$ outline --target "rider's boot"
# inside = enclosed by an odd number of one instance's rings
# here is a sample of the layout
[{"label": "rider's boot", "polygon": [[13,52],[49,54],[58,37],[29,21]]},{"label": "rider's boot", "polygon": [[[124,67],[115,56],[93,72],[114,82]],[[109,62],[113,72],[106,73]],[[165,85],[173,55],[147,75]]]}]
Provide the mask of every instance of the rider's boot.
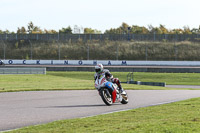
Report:
[{"label": "rider's boot", "polygon": [[124,91],[124,89],[120,86],[122,85],[118,86],[119,88],[120,93],[123,93]]},{"label": "rider's boot", "polygon": [[113,78],[113,82],[116,83],[119,89],[119,92],[122,93],[123,93],[124,90],[123,89],[121,86],[121,83],[119,79],[117,78]]}]

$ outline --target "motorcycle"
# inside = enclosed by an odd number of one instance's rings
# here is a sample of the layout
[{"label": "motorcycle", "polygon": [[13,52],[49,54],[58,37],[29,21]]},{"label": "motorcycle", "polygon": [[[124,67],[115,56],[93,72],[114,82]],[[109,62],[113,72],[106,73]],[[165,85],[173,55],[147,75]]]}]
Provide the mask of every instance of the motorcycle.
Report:
[{"label": "motorcycle", "polygon": [[96,79],[95,84],[95,88],[97,88],[99,92],[99,94],[101,97],[104,103],[109,106],[113,104],[114,103],[119,103],[121,102],[123,104],[127,104],[128,102],[128,96],[125,90],[121,93],[119,90],[119,86],[118,88],[117,84],[110,82],[106,80],[105,75],[103,76],[101,76]]}]

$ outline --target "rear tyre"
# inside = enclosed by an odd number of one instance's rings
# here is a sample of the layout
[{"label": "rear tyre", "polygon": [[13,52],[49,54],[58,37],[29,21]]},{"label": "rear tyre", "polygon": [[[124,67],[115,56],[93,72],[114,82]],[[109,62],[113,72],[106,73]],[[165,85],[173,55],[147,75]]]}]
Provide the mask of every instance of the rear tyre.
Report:
[{"label": "rear tyre", "polygon": [[106,89],[101,89],[100,91],[100,95],[105,104],[109,106],[112,105],[113,101],[112,103],[112,95],[110,95],[109,91]]}]

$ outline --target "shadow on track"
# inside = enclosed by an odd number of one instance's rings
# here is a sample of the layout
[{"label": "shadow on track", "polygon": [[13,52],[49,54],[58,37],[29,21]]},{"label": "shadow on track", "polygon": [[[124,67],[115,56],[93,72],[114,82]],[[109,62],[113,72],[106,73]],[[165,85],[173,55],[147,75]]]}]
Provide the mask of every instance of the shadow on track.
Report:
[{"label": "shadow on track", "polygon": [[[84,107],[82,108],[91,107],[95,107],[108,106],[104,104],[98,104],[96,105],[76,105],[62,106],[56,106],[42,107],[38,107],[41,108],[75,108]],[[118,104],[114,104],[111,106],[116,105]]]}]

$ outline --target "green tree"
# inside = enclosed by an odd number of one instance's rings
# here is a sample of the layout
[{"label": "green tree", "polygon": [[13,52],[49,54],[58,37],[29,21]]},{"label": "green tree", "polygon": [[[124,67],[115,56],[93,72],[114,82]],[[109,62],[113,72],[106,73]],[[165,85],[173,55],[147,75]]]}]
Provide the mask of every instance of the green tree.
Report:
[{"label": "green tree", "polygon": [[190,30],[189,26],[184,26],[183,29],[184,29],[183,32],[185,34],[192,34],[191,30]]},{"label": "green tree", "polygon": [[152,25],[148,25],[148,29],[149,33],[154,33],[154,27]]},{"label": "green tree", "polygon": [[26,34],[26,30],[25,27],[21,27],[20,29],[18,26],[17,34]]},{"label": "green tree", "polygon": [[84,28],[84,34],[100,34],[102,32],[96,29],[88,28]]},{"label": "green tree", "polygon": [[43,32],[43,31],[40,27],[36,26],[35,26],[32,32],[34,34],[42,34]]},{"label": "green tree", "polygon": [[169,33],[167,28],[165,28],[165,26],[160,24],[159,30],[160,29],[161,30],[161,34],[168,34]]},{"label": "green tree", "polygon": [[40,29],[40,27],[34,25],[32,21],[29,23],[28,24],[28,33],[31,34],[38,34],[39,33],[40,34],[44,32]]},{"label": "green tree", "polygon": [[171,33],[174,34],[183,34],[184,31],[181,29],[173,29]]},{"label": "green tree", "polygon": [[52,29],[53,30],[48,30],[44,29],[44,33],[47,34],[57,34],[58,32],[57,31]]},{"label": "green tree", "polygon": [[199,34],[200,33],[199,29],[195,28],[194,28],[191,30],[192,34]]},{"label": "green tree", "polygon": [[70,26],[66,27],[68,28],[61,28],[63,29],[59,30],[59,33],[70,34],[72,34],[72,30]]},{"label": "green tree", "polygon": [[28,32],[29,34],[33,32],[31,31],[33,31],[35,27],[32,21],[29,23],[28,24]]},{"label": "green tree", "polygon": [[130,27],[128,24],[123,22],[121,26],[119,27],[124,34],[127,34],[128,32],[128,27]]},{"label": "green tree", "polygon": [[154,27],[151,25],[148,26],[149,30],[149,33],[154,34],[162,34],[162,30],[158,27]]},{"label": "green tree", "polygon": [[110,30],[106,30],[105,33],[106,34],[121,34],[121,29],[119,30],[111,28]]},{"label": "green tree", "polygon": [[131,28],[131,29],[130,33],[135,34],[148,34],[149,32],[149,30],[145,27],[144,26],[142,27],[135,25],[134,24]]},{"label": "green tree", "polygon": [[106,30],[105,33],[106,34],[126,34],[130,31],[128,31],[128,27],[131,27],[129,25],[123,22],[121,26],[115,29],[116,28],[111,28],[110,30]]},{"label": "green tree", "polygon": [[11,34],[13,32],[10,32],[10,31],[6,29],[6,30],[2,32],[5,34]]}]

